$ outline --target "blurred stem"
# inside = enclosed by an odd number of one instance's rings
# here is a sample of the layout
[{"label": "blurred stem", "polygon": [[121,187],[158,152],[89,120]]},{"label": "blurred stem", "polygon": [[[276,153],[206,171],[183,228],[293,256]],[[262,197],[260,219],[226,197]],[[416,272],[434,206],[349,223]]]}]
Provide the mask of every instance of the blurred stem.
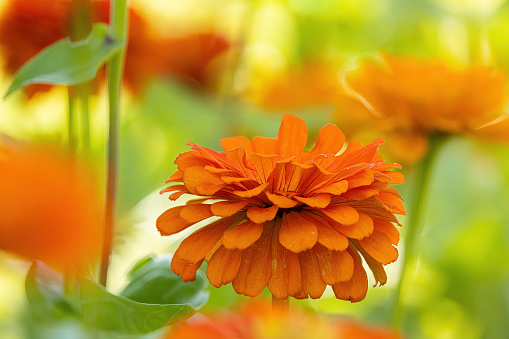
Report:
[{"label": "blurred stem", "polygon": [[110,255],[111,255],[114,226],[115,202],[117,179],[118,145],[119,110],[121,89],[121,83],[125,59],[125,53],[127,42],[127,0],[112,0],[110,14],[110,30],[113,39],[119,40],[124,42],[122,49],[114,55],[108,63],[107,67],[108,85],[109,107],[109,124],[108,139],[107,162],[107,178],[104,233],[103,246],[99,275],[99,283],[106,287]]},{"label": "blurred stem", "polygon": [[83,148],[86,153],[88,153],[90,149],[90,125],[89,102],[89,98],[90,88],[91,82],[86,82],[76,86],[80,103],[81,124],[80,128],[81,132],[81,139]]},{"label": "blurred stem", "polygon": [[272,309],[275,311],[281,312],[286,314],[290,313],[290,298],[284,299],[285,300],[276,298],[273,294],[272,299]]},{"label": "blurred stem", "polygon": [[68,138],[68,144],[71,155],[74,157],[77,147],[76,124],[75,109],[76,97],[77,99],[76,93],[73,87],[68,87],[68,122],[67,126]]},{"label": "blurred stem", "polygon": [[405,235],[402,259],[402,270],[396,291],[396,297],[393,309],[393,325],[396,329],[400,329],[402,324],[404,313],[404,304],[402,300],[402,295],[404,291],[404,287],[407,280],[414,275],[419,252],[419,241],[423,231],[425,213],[423,209],[426,199],[429,187],[429,180],[433,169],[433,165],[439,150],[446,140],[445,135],[431,135],[429,141],[429,149],[425,157],[416,165],[411,170],[408,182],[412,183],[409,188],[408,195],[408,206],[406,210],[408,217],[406,226],[407,230]]}]

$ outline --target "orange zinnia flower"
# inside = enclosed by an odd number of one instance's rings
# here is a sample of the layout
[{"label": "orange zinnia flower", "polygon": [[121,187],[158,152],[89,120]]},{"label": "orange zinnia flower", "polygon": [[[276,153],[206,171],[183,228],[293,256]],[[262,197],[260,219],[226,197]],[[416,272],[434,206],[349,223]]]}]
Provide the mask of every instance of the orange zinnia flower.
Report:
[{"label": "orange zinnia flower", "polygon": [[221,339],[227,339],[288,338],[354,339],[401,339],[401,335],[384,328],[372,328],[360,323],[319,316],[306,313],[294,307],[291,314],[271,309],[269,304],[263,303],[249,303],[242,306],[238,313],[229,312],[214,314],[209,317],[194,318],[172,327],[165,337],[167,339],[196,339],[200,338]]},{"label": "orange zinnia flower", "polygon": [[500,72],[490,67],[474,66],[463,69],[453,69],[442,63],[433,61],[425,61],[404,57],[400,57],[384,54],[383,63],[365,62],[357,70],[349,72],[346,77],[347,86],[366,106],[373,113],[369,120],[379,129],[388,133],[388,139],[395,139],[391,145],[396,156],[403,161],[411,163],[419,160],[427,152],[429,136],[437,134],[469,134],[480,135],[486,138],[509,141],[509,119],[503,117],[503,112],[509,98],[509,89],[506,77]]},{"label": "orange zinnia flower", "polygon": [[387,279],[383,266],[397,260],[398,253],[395,247],[400,236],[392,222],[398,222],[394,214],[405,214],[398,191],[387,185],[403,183],[403,175],[388,170],[401,167],[396,164],[385,164],[377,152],[377,148],[384,140],[378,139],[363,147],[353,140],[341,154],[336,155],[343,147],[345,135],[333,124],[326,125],[319,133],[316,145],[311,151],[302,151],[306,145],[307,129],[304,121],[291,115],[284,115],[277,139],[256,137],[251,141],[241,136],[220,140],[225,152],[218,152],[190,143],[192,150],[180,154],[175,162],[179,169],[167,181],[183,183],[166,188],[161,192],[173,192],[169,198],[174,200],[185,194],[201,196],[185,205],[171,208],[158,217],[157,226],[162,235],[175,234],[202,220],[215,216],[221,218],[192,234],[181,243],[172,260],[172,270],[186,281],[194,280],[196,272],[204,260],[209,258],[207,275],[212,285],[217,287],[232,282],[236,292],[253,297],[261,293],[266,286],[276,298],[285,299],[291,296],[297,298],[320,298],[327,285],[331,285],[337,298],[352,301],[362,301],[367,291],[367,276],[361,262],[362,256],[373,272],[377,283],[384,285]]},{"label": "orange zinnia flower", "polygon": [[80,267],[98,256],[101,243],[101,212],[95,187],[88,174],[82,168],[78,168],[70,159],[49,148],[35,147],[36,148],[10,150],[0,149],[0,204],[2,208],[2,216],[0,220],[0,249],[13,253],[30,260],[41,260],[54,267],[60,269],[71,264]]}]

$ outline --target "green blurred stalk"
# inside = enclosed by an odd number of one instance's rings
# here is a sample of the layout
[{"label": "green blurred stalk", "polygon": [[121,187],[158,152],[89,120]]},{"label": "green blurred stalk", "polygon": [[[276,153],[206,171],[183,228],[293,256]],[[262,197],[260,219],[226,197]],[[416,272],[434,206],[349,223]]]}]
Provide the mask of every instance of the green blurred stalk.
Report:
[{"label": "green blurred stalk", "polygon": [[75,114],[76,116],[75,108],[76,98],[76,94],[73,87],[68,87],[68,104],[67,127],[67,133],[68,145],[70,153],[74,157],[77,147],[78,141],[77,143],[76,126],[76,119]]},{"label": "green blurred stalk", "polygon": [[113,39],[119,40],[124,42],[123,46],[120,51],[116,53],[108,63],[107,67],[109,106],[109,121],[107,163],[107,180],[103,248],[101,259],[99,275],[99,283],[106,287],[109,262],[112,249],[112,241],[114,230],[115,201],[117,182],[118,148],[119,110],[122,78],[125,60],[125,54],[127,42],[127,25],[128,23],[127,0],[112,0],[110,14],[110,28]]},{"label": "green blurred stalk", "polygon": [[401,260],[403,260],[401,275],[395,292],[396,294],[393,308],[392,319],[394,328],[401,329],[404,316],[404,302],[402,299],[402,295],[409,279],[414,276],[419,252],[419,245],[422,234],[425,218],[424,208],[430,184],[430,177],[433,170],[433,165],[439,150],[446,140],[446,135],[431,135],[429,139],[429,148],[427,153],[423,159],[416,165],[412,168],[407,182],[411,183],[408,193],[408,204],[406,210],[408,217],[406,225],[406,232]]}]

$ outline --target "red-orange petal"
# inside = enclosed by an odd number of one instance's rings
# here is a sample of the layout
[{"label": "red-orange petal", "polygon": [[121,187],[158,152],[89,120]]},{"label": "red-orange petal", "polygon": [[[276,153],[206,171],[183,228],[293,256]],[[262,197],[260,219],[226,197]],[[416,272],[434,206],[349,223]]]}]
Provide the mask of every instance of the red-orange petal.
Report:
[{"label": "red-orange petal", "polygon": [[318,259],[321,271],[322,277],[325,283],[332,286],[337,283],[349,281],[352,278],[354,269],[353,259],[347,251],[332,251],[321,245],[317,244],[313,249]]},{"label": "red-orange petal", "polygon": [[353,208],[349,206],[343,205],[330,205],[322,210],[323,213],[335,221],[340,223],[344,225],[351,225],[356,223],[359,219],[359,213]]},{"label": "red-orange petal", "polygon": [[243,147],[246,153],[249,154],[253,152],[253,148],[250,140],[244,136],[234,136],[236,137],[231,137],[225,138],[220,140],[220,143],[224,151],[226,152],[237,149],[237,148],[242,147]]},{"label": "red-orange petal", "polygon": [[247,217],[252,221],[256,223],[263,223],[267,221],[272,220],[274,219],[277,213],[279,208],[276,204],[272,206],[267,208],[254,207],[256,206],[250,207],[247,211]]},{"label": "red-orange petal", "polygon": [[283,220],[282,225],[279,231],[279,242],[287,249],[293,252],[298,253],[311,248],[316,244],[318,233],[316,225],[303,217],[297,212],[292,211],[282,216]]},{"label": "red-orange petal", "polygon": [[250,200],[246,200],[238,202],[232,201],[222,201],[214,203],[211,206],[211,211],[214,215],[218,216],[223,217],[231,216],[245,207],[250,203]]},{"label": "red-orange petal", "polygon": [[157,218],[156,222],[156,226],[161,235],[165,236],[174,234],[180,232],[185,229],[192,225],[188,223],[180,217],[180,213],[185,206],[178,206],[169,209],[164,212]]},{"label": "red-orange petal", "polygon": [[342,181],[334,182],[334,183],[323,186],[311,192],[312,193],[327,193],[335,195],[340,195],[348,191],[348,181],[346,180],[340,180]]},{"label": "red-orange petal", "polygon": [[298,255],[300,263],[301,271],[302,286],[302,290],[312,298],[316,299],[321,297],[327,285],[323,280],[321,273],[319,264],[318,259],[312,250],[308,250],[299,253]]},{"label": "red-orange petal", "polygon": [[370,169],[363,169],[363,170],[345,179],[348,181],[348,188],[351,189],[361,186],[370,185],[374,180],[374,175],[372,170]]},{"label": "red-orange petal", "polygon": [[336,125],[332,124],[327,124],[320,130],[318,135],[316,144],[311,153],[311,158],[313,158],[319,154],[337,154],[342,148],[344,144],[345,140],[345,135]]},{"label": "red-orange petal", "polygon": [[301,275],[299,259],[297,254],[287,250],[281,245],[277,243],[273,244],[273,246],[277,246],[277,251],[273,250],[272,265],[272,273],[268,285],[269,290],[277,299],[286,299],[290,296],[296,295],[301,289]]},{"label": "red-orange petal", "polygon": [[299,118],[289,114],[283,116],[281,125],[278,134],[278,145],[279,153],[285,158],[295,156],[299,157],[306,145],[307,139],[307,127],[305,121]]},{"label": "red-orange petal", "polygon": [[256,196],[260,194],[266,189],[269,184],[268,183],[264,183],[252,189],[243,191],[237,190],[232,193],[236,195],[237,196],[243,198],[250,198]]},{"label": "red-orange petal", "polygon": [[207,276],[211,285],[212,285],[218,288],[222,285],[225,285],[231,282],[235,277],[237,273],[240,266],[241,258],[241,251],[236,249],[231,250],[227,249],[222,245],[218,250],[215,251],[208,263],[207,268]]},{"label": "red-orange petal", "polygon": [[213,216],[214,215],[211,210],[211,204],[190,204],[192,205],[187,205],[182,208],[180,212],[180,217],[190,224],[193,224]]},{"label": "red-orange petal", "polygon": [[254,137],[252,140],[252,144],[254,151],[255,152],[259,154],[268,155],[278,155],[278,140],[274,138],[258,137]]},{"label": "red-orange petal", "polygon": [[368,237],[358,241],[358,242],[366,252],[370,255],[377,261],[385,265],[394,262],[398,257],[398,253],[397,249],[393,246],[389,238],[384,233],[377,231],[373,231],[373,233]]},{"label": "red-orange petal", "polygon": [[298,201],[293,200],[284,196],[267,192],[265,193],[267,197],[273,204],[278,206],[281,208],[291,208],[297,205]]},{"label": "red-orange petal", "polygon": [[201,260],[196,263],[190,263],[184,260],[179,259],[175,254],[172,259],[171,266],[171,270],[176,274],[180,276],[184,282],[195,281],[196,279],[196,273],[199,268],[203,262],[203,260]]},{"label": "red-orange petal", "polygon": [[266,183],[268,178],[274,169],[279,160],[280,161],[284,159],[279,155],[267,155],[252,153],[249,157],[253,164],[257,174],[261,183]]},{"label": "red-orange petal", "polygon": [[368,288],[368,284],[367,275],[361,263],[349,248],[347,251],[353,259],[354,269],[352,277],[349,281],[345,282],[341,282],[336,284],[332,286],[336,298],[353,302],[357,302],[364,299],[367,293]]},{"label": "red-orange petal", "polygon": [[349,243],[347,238],[342,234],[332,227],[329,224],[324,218],[307,212],[301,212],[300,215],[305,218],[316,226],[318,233],[317,242],[323,245],[329,249],[336,251],[341,251],[347,248]]},{"label": "red-orange petal", "polygon": [[321,193],[323,194],[318,194],[314,196],[306,198],[302,197],[296,196],[293,198],[311,207],[318,208],[324,208],[328,206],[330,204],[331,198],[330,194],[329,194]]},{"label": "red-orange petal", "polygon": [[331,226],[344,235],[349,238],[357,239],[361,239],[365,238],[369,236],[373,233],[374,229],[374,223],[372,218],[361,212],[359,212],[359,220],[355,224],[349,225],[344,225],[340,223],[330,222]]},{"label": "red-orange petal", "polygon": [[398,245],[400,237],[400,235],[398,229],[390,222],[384,220],[378,219],[373,219],[374,223],[374,230],[375,230],[384,234],[388,237],[392,244],[397,245]]},{"label": "red-orange petal", "polygon": [[[218,175],[211,173],[200,166],[193,166],[185,170],[183,178],[183,182],[186,187],[192,194],[199,195],[208,193],[209,192],[201,193],[198,188],[201,187],[207,188],[206,187],[222,185],[222,186],[226,185],[220,178]],[[220,189],[219,187],[216,191]],[[211,195],[216,192],[213,192]]]},{"label": "red-orange petal", "polygon": [[258,224],[248,220],[226,231],[222,236],[221,240],[225,248],[230,249],[244,249],[250,246],[259,239],[263,231],[263,224]]},{"label": "red-orange petal", "polygon": [[239,219],[239,215],[235,215],[230,217],[220,219],[205,227],[197,231],[186,238],[182,242],[175,253],[180,259],[188,261],[189,263],[193,263],[197,262],[205,257],[209,251],[211,251],[223,234],[225,230],[233,224]]}]

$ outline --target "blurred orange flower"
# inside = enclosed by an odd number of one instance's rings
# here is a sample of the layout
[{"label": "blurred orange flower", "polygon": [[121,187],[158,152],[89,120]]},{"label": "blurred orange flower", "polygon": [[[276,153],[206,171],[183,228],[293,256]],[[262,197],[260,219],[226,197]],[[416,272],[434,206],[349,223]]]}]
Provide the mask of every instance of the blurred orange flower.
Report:
[{"label": "blurred orange flower", "polygon": [[209,317],[194,318],[185,322],[173,326],[164,339],[196,339],[200,338],[223,339],[230,339],[285,338],[297,338],[302,339],[306,338],[339,339],[402,339],[398,334],[384,328],[372,328],[356,322],[335,319],[306,313],[294,307],[291,314],[271,309],[269,305],[264,303],[244,304],[238,313],[228,312],[221,314],[215,314]]},{"label": "blurred orange flower", "polygon": [[328,284],[332,287],[337,298],[352,301],[360,301],[365,297],[368,285],[366,273],[361,262],[362,256],[373,272],[377,283],[384,285],[387,279],[383,266],[397,260],[398,253],[395,247],[399,240],[399,233],[393,223],[398,222],[394,214],[405,214],[398,191],[387,185],[403,183],[402,174],[388,170],[401,167],[396,164],[385,164],[377,152],[378,147],[384,140],[378,139],[364,147],[352,140],[341,154],[336,155],[343,147],[345,136],[335,125],[329,124],[321,128],[315,147],[310,151],[304,151],[307,140],[307,128],[304,121],[291,115],[284,115],[277,139],[256,136],[252,141],[242,136],[227,138],[220,141],[225,152],[218,152],[190,143],[192,150],[180,154],[175,162],[179,169],[167,181],[183,183],[166,188],[162,192],[173,192],[169,198],[174,200],[185,194],[201,196],[185,205],[168,209],[157,219],[157,227],[162,235],[176,234],[201,221],[215,216],[220,218],[187,237],[180,245],[173,257],[171,269],[185,281],[194,280],[196,272],[204,260],[208,259],[207,275],[212,285],[217,287],[232,282],[236,292],[253,297],[261,293],[266,286],[276,298],[285,299],[291,296],[297,298],[320,298]]},{"label": "blurred orange flower", "polygon": [[470,134],[482,136],[489,139],[509,141],[509,120],[502,115],[509,98],[509,88],[506,77],[501,72],[489,67],[475,66],[463,69],[454,69],[438,61],[426,61],[405,57],[384,54],[382,62],[365,62],[357,70],[349,72],[346,76],[347,86],[358,99],[362,101],[372,114],[370,120],[377,130],[386,132],[394,154],[401,161],[412,163],[422,158],[427,151],[429,136],[439,134]]},{"label": "blurred orange flower", "polygon": [[48,147],[34,147],[27,149],[1,149],[0,166],[0,204],[2,208],[2,218],[0,218],[0,249],[13,253],[30,260],[41,260],[54,267],[60,269],[70,264],[81,266],[98,256],[100,250],[102,227],[100,206],[98,202],[95,186],[88,173],[74,165],[70,159]]},{"label": "blurred orange flower", "polygon": [[[208,84],[210,73],[207,68],[215,57],[230,47],[228,42],[222,36],[206,33],[199,33],[183,37],[163,39],[159,33],[153,29],[145,17],[132,8],[129,8],[129,38],[126,59],[124,82],[128,89],[135,93],[142,91],[154,77],[166,75],[174,75],[180,78],[190,79],[201,84]],[[26,62],[47,46],[69,35],[71,8],[71,1],[61,0],[10,0],[0,18],[0,44],[4,60],[4,68],[6,73],[12,75]],[[109,22],[110,1],[106,0],[91,1],[91,22]],[[51,85],[32,85],[25,90],[29,97],[37,92],[50,90]]]}]

